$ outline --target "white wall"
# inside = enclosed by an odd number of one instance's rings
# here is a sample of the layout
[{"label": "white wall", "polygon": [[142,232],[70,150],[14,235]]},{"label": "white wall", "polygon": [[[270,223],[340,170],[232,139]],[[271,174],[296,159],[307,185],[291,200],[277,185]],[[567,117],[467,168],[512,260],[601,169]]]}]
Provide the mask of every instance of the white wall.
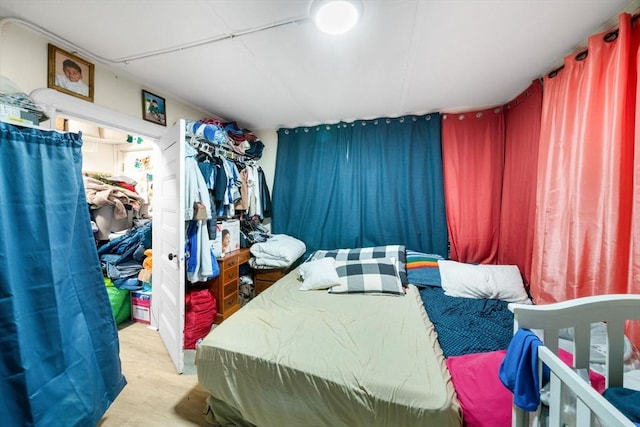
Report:
[{"label": "white wall", "polygon": [[[0,20],[0,75],[9,78],[24,92],[28,94],[37,88],[47,88],[47,65],[48,59],[47,46],[50,41],[41,35],[16,23]],[[167,120],[168,126],[181,118],[193,120],[214,116],[216,112],[208,112],[191,107],[162,92],[133,80],[120,72],[95,62],[94,103],[139,119],[142,118],[141,90],[146,89],[166,99],[167,105]],[[258,161],[264,171],[270,190],[272,189],[277,145],[276,129],[258,130],[253,129],[254,133],[265,143],[262,159]],[[59,46],[67,51],[65,46]]]},{"label": "white wall", "polygon": [[84,172],[101,173],[111,175],[115,175],[114,170],[114,166],[116,163],[116,154],[114,149],[115,145],[111,144],[106,144],[90,141],[83,141],[82,153],[83,163],[82,171]]},{"label": "white wall", "polygon": [[[0,74],[8,78],[18,85],[22,91],[28,94],[38,88],[47,88],[47,65],[48,59],[47,46],[50,41],[31,30],[12,22],[3,22],[0,27]],[[94,103],[137,118],[142,118],[141,89],[146,89],[167,99],[167,123],[171,124],[181,118],[192,120],[211,116],[211,113],[196,109],[186,105],[161,92],[145,86],[99,63],[95,63],[95,81]]]},{"label": "white wall", "polygon": [[268,187],[273,194],[273,182],[275,170],[275,166],[278,143],[277,142],[277,131],[274,129],[262,129],[264,130],[254,131],[255,135],[265,144],[262,157],[258,162],[264,172]]}]

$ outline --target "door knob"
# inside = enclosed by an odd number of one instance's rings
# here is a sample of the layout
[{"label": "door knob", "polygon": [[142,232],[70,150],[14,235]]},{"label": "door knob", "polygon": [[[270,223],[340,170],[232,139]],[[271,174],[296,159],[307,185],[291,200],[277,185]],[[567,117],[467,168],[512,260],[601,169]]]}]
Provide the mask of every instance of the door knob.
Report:
[{"label": "door knob", "polygon": [[177,255],[175,254],[170,253],[169,255],[168,253],[168,258],[170,261],[174,259],[175,258],[177,258]]}]

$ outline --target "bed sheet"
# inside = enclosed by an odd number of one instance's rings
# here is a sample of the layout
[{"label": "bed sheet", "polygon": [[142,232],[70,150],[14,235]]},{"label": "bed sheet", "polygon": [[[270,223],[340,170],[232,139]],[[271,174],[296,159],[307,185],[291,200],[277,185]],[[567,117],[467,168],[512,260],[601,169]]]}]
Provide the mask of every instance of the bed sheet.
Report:
[{"label": "bed sheet", "polygon": [[416,288],[409,285],[406,296],[340,295],[329,294],[325,291],[298,291],[297,268],[277,282],[212,331],[203,341],[197,351],[197,371],[200,384],[212,397],[207,401],[218,422],[264,426],[356,426],[422,425],[461,426],[461,416],[459,404],[433,326],[427,316]]},{"label": "bed sheet", "polygon": [[420,287],[420,295],[430,319],[433,323],[437,332],[439,342],[445,357],[507,349],[513,335],[513,314],[509,311],[507,302],[493,299],[477,299],[447,296],[441,287],[433,286]]}]

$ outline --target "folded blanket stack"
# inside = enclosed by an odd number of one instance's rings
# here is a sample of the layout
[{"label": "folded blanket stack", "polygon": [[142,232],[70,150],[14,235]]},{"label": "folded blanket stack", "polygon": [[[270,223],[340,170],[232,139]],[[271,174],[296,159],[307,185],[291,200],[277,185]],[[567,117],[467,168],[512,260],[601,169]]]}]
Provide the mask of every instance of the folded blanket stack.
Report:
[{"label": "folded blanket stack", "polygon": [[288,267],[304,254],[306,250],[306,245],[301,241],[291,236],[283,234],[275,234],[264,242],[256,243],[251,246],[250,251],[254,258],[251,264],[261,268],[281,268]]}]

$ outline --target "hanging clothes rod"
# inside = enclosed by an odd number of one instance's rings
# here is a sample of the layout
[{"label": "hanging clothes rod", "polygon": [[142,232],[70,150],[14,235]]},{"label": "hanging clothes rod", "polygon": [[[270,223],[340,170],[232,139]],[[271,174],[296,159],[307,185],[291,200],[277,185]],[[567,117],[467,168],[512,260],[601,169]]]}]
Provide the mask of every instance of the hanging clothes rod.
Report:
[{"label": "hanging clothes rod", "polygon": [[214,144],[197,136],[191,136],[188,141],[189,144],[199,152],[211,157],[224,157],[230,160],[237,161],[247,164],[252,160],[247,158],[245,156],[237,153],[227,146]]}]

